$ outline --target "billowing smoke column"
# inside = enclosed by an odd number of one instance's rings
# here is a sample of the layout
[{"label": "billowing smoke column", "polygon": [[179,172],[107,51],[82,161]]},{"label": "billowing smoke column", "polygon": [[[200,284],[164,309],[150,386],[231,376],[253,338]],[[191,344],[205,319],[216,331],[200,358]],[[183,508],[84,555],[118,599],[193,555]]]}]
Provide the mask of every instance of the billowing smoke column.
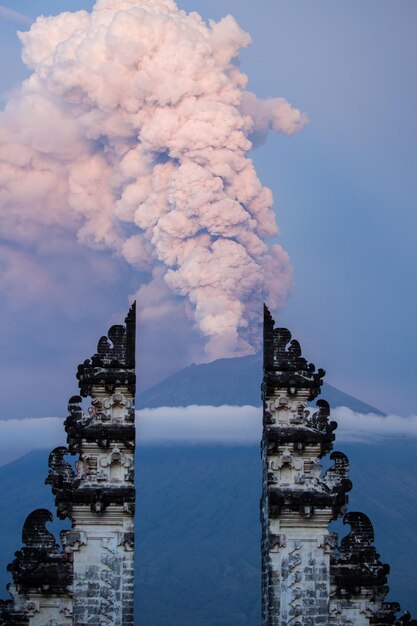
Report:
[{"label": "billowing smoke column", "polygon": [[207,25],[197,13],[186,14],[171,0],[98,0],[91,13],[83,11],[38,19],[27,33],[19,34],[24,46],[23,60],[34,71],[1,112],[0,149],[1,236],[22,241],[64,231],[75,232],[81,244],[110,249],[150,276],[155,289],[168,285],[173,292],[186,297],[191,304],[197,326],[208,339],[207,354],[212,357],[249,353],[257,346],[253,330],[258,324],[262,298],[266,297],[273,308],[284,303],[292,277],[287,255],[278,244],[268,248],[265,239],[277,233],[270,190],[262,186],[247,153],[252,148],[251,136],[272,130],[292,135],[305,125],[307,118],[282,98],[261,101],[245,90],[247,79],[235,62],[240,50],[251,42],[231,16]]}]

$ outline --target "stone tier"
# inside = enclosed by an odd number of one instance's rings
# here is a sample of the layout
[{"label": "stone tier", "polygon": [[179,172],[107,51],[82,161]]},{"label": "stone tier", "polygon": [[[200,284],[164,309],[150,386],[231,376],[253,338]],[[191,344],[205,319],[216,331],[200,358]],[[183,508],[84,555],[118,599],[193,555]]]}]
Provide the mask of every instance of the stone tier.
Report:
[{"label": "stone tier", "polygon": [[277,454],[282,446],[289,447],[295,453],[300,453],[305,450],[311,448],[315,448],[318,458],[321,458],[332,450],[335,437],[334,432],[323,433],[317,430],[304,426],[293,428],[286,426],[275,426],[274,428],[266,427],[264,433],[265,444],[269,455]]}]

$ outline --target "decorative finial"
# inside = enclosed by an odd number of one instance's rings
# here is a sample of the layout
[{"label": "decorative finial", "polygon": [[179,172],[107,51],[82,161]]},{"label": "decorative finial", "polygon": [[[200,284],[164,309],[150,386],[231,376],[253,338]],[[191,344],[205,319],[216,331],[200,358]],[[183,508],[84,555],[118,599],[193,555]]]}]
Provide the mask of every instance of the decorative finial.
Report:
[{"label": "decorative finial", "polygon": [[264,304],[264,393],[272,393],[274,389],[285,388],[290,396],[294,395],[300,390],[305,389],[309,390],[309,400],[311,401],[319,395],[325,371],[320,368],[317,372],[313,363],[308,363],[302,354],[299,342],[293,339],[289,330],[285,328],[275,328],[275,323],[267,306]]},{"label": "decorative finial", "polygon": [[125,320],[125,325],[113,325],[109,330],[107,336],[102,336],[99,341],[96,354],[78,366],[77,377],[79,384],[80,392],[83,397],[91,396],[93,386],[103,386],[107,391],[112,392],[116,386],[122,387],[127,386],[134,396],[135,390],[135,349],[136,327],[136,301],[131,306]]}]

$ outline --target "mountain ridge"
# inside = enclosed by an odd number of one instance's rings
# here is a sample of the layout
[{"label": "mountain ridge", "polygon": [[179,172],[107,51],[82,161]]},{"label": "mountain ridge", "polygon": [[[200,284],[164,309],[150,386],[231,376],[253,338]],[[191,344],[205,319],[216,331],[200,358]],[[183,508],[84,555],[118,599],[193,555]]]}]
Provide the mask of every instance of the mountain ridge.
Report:
[{"label": "mountain ridge", "polygon": [[[261,406],[261,389],[263,358],[260,354],[242,357],[220,359],[204,364],[193,364],[176,372],[162,381],[138,394],[137,403],[137,409],[150,408],[197,405],[209,405],[213,406],[232,405],[242,406],[246,405]],[[330,407],[345,406],[359,413],[373,413],[383,416],[384,412],[324,382],[321,397],[329,402]]]}]

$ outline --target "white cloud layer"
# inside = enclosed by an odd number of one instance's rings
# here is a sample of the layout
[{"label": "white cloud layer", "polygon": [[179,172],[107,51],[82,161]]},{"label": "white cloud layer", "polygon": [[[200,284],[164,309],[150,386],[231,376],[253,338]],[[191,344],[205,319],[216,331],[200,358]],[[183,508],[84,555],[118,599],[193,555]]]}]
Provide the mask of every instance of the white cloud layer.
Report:
[{"label": "white cloud layer", "polygon": [[[138,411],[137,418],[139,440],[145,443],[166,441],[217,442],[242,444],[259,443],[262,433],[262,411],[260,407],[246,406],[223,406],[219,407],[207,406],[189,406],[185,407],[163,407]],[[395,415],[381,416],[370,413],[366,414],[357,413],[346,407],[338,407],[331,410],[331,419],[338,423],[336,434],[336,441],[373,441],[390,437],[417,437],[417,416],[403,417]]]},{"label": "white cloud layer", "polygon": [[341,441],[370,441],[392,437],[405,438],[413,438],[417,437],[417,415],[412,415],[408,417],[403,417],[396,415],[392,415],[382,416],[371,413],[367,414],[357,413],[346,407],[338,407],[331,410],[331,418],[338,423],[338,427],[336,431],[336,438]]},{"label": "white cloud layer", "polygon": [[[20,420],[14,419],[0,421],[0,466],[8,463],[33,450],[42,449],[52,449],[60,445],[65,445],[66,441],[66,434],[64,430],[62,419],[54,417],[46,417],[44,418],[28,418]],[[45,467],[47,467],[47,459],[45,459]]]},{"label": "white cloud layer", "polygon": [[[166,443],[211,443],[243,445],[260,443],[262,431],[262,413],[260,407],[246,406],[192,406],[183,407],[163,407],[138,411],[136,416],[137,434],[137,441],[143,444]],[[2,465],[32,450],[39,449],[52,449],[59,445],[65,445],[65,435],[62,418],[47,418],[0,421],[0,464]],[[347,407],[339,407],[331,411],[331,418],[338,422],[336,433],[337,441],[367,442],[376,441],[391,437],[402,438],[417,438],[417,414],[406,418],[394,415],[384,416],[356,413]]]},{"label": "white cloud layer", "polygon": [[191,406],[184,407],[162,407],[154,409],[144,409],[138,412],[137,419],[138,440],[144,443],[165,442],[178,442],[185,441],[198,443],[211,442],[234,444],[251,444],[255,442],[259,442],[262,434],[262,416],[260,408],[251,406]]},{"label": "white cloud layer", "polygon": [[[196,12],[185,13],[171,0],[98,0],[91,11],[65,12],[53,17],[39,17],[27,33],[19,33],[23,46],[22,58],[33,73],[10,98],[0,117],[0,227],[4,240],[23,246],[65,235],[89,246],[113,251],[140,271],[147,272],[155,299],[164,297],[166,288],[185,298],[196,326],[207,339],[207,355],[212,358],[251,353],[257,347],[262,298],[266,298],[273,309],[284,304],[293,278],[287,253],[278,245],[267,246],[266,239],[277,234],[272,193],[261,184],[248,153],[252,147],[251,136],[271,131],[292,135],[304,127],[308,118],[281,97],[262,101],[246,90],[247,78],[236,61],[242,48],[249,46],[250,38],[230,15],[219,21],[206,23]],[[140,315],[151,316],[139,288]]]},{"label": "white cloud layer", "polygon": [[[137,441],[144,444],[159,443],[178,443],[182,442],[199,443],[251,444],[260,440],[261,434],[261,413],[259,408],[251,406],[238,407],[234,406],[215,407],[211,406],[188,406],[186,407],[164,407],[153,409],[144,409],[136,412]],[[62,419],[54,417],[46,418],[28,418],[21,420],[0,420],[0,466],[33,450],[42,449],[50,450],[59,445],[65,445],[66,435]]]}]

